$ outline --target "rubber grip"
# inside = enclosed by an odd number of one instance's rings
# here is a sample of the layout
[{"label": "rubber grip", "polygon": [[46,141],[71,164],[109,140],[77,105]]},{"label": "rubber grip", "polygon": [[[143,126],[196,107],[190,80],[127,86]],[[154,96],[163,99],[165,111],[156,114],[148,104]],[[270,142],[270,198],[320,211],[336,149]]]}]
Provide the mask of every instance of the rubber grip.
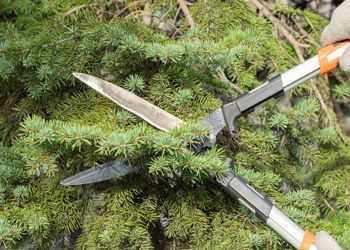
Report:
[{"label": "rubber grip", "polygon": [[313,234],[309,231],[305,231],[303,240],[300,246],[299,250],[309,250],[310,246],[315,243],[315,238]]},{"label": "rubber grip", "polygon": [[272,98],[277,98],[283,95],[284,93],[283,85],[281,75],[279,75],[269,80],[266,84],[265,84],[255,89],[250,92],[244,94],[235,99],[233,102],[223,105],[222,109],[226,124],[229,130],[233,133],[236,129],[236,120],[239,116],[247,114],[253,111],[254,108]]},{"label": "rubber grip", "polygon": [[244,181],[241,177],[237,176],[231,171],[230,171],[224,175],[222,179],[218,179],[218,183],[224,188],[226,192],[236,198],[244,205],[253,212],[255,213],[255,215],[265,223],[269,217],[269,215],[273,206],[272,202],[266,197],[262,195]]},{"label": "rubber grip", "polygon": [[[319,50],[318,53],[320,68],[320,74],[322,75],[327,73],[337,68],[338,67],[340,58],[342,54],[341,52],[344,50],[344,46],[349,46],[350,44],[350,40],[346,40],[346,41],[339,42],[337,43],[331,44]],[[339,53],[336,52],[338,51]]]}]

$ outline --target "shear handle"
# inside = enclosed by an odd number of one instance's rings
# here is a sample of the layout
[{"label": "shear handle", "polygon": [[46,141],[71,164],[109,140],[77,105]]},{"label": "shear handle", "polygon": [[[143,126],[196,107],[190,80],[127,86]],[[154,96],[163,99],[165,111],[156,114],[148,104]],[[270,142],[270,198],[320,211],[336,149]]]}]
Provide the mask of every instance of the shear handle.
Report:
[{"label": "shear handle", "polygon": [[319,62],[320,66],[320,74],[322,75],[327,73],[337,68],[339,64],[339,61],[341,56],[344,52],[350,45],[350,40],[344,40],[346,41],[339,42],[332,44],[326,46],[318,51]]}]

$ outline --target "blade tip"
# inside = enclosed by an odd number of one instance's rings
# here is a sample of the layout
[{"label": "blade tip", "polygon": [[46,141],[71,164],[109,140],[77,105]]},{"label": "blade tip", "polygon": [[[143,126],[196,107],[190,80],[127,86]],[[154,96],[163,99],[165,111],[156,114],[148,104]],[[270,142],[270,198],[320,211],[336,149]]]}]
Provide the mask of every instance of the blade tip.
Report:
[{"label": "blade tip", "polygon": [[84,75],[85,75],[85,74],[78,72],[73,72],[72,75],[77,78],[79,79],[80,78]]},{"label": "blade tip", "polygon": [[68,179],[63,179],[65,180],[60,181],[60,184],[64,186],[69,186],[78,185],[73,183],[75,182],[73,182]]},{"label": "blade tip", "polygon": [[101,79],[98,78],[85,73],[73,72],[72,75],[90,87],[94,89],[98,92],[102,94],[104,92],[102,87],[100,86],[103,84]]}]

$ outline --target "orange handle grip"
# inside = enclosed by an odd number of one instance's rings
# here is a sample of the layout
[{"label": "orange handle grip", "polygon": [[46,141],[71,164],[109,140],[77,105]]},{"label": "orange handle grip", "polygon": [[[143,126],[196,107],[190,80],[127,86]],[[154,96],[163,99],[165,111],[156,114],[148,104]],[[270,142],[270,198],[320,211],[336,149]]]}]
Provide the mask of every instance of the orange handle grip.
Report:
[{"label": "orange handle grip", "polygon": [[300,247],[299,246],[299,250],[309,250],[310,246],[315,243],[315,238],[313,234],[309,231],[305,231],[303,240]]},{"label": "orange handle grip", "polygon": [[341,54],[337,53],[337,51],[341,51],[342,48],[350,44],[350,40],[344,40],[346,41],[339,42],[332,44],[326,46],[318,51],[319,62],[320,66],[320,74],[322,75],[331,71],[337,68],[338,67]]}]

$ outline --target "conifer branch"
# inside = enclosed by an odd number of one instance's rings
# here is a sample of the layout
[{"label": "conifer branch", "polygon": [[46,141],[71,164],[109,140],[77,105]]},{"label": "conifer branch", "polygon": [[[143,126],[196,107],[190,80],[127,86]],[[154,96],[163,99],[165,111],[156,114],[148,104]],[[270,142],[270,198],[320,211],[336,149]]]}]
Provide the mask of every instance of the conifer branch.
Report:
[{"label": "conifer branch", "polygon": [[[348,187],[350,158],[350,146],[339,140],[335,130],[325,126],[321,105],[311,87],[306,84],[295,90],[298,95],[295,105],[283,110],[277,108],[276,102],[270,102],[239,121],[240,129],[235,139],[225,135],[218,138],[218,146],[200,156],[187,149],[199,142],[194,139],[207,134],[206,129],[190,123],[201,120],[222,104],[213,94],[229,89],[238,93],[252,89],[259,85],[258,77],[264,78],[275,71],[283,72],[299,62],[293,46],[272,21],[264,21],[251,10],[244,0],[216,0],[194,1],[190,10],[198,30],[189,25],[187,29],[172,28],[183,11],[177,1],[152,1],[152,16],[165,26],[160,29],[143,21],[144,8],[131,5],[146,2],[113,0],[91,8],[83,5],[72,7],[72,0],[61,0],[59,6],[47,1],[39,1],[33,6],[30,1],[3,1],[3,14],[9,19],[1,21],[0,64],[0,76],[3,84],[0,95],[0,141],[8,143],[10,147],[0,146],[0,244],[16,250],[27,243],[41,249],[49,249],[58,243],[57,238],[68,237],[78,229],[83,231],[74,247],[92,249],[99,247],[109,249],[142,248],[151,249],[157,245],[156,238],[163,237],[161,245],[190,249],[246,249],[273,249],[288,248],[287,244],[265,227],[253,223],[256,217],[229,198],[208,179],[209,172],[219,174],[228,169],[223,160],[228,156],[234,157],[234,171],[280,203],[292,218],[302,219],[303,226],[314,228],[325,223],[334,237],[347,239],[345,233],[350,226]],[[129,112],[116,108],[115,104],[72,78],[71,71],[80,71],[103,78],[130,90],[184,120],[186,124],[167,133],[159,132]],[[300,51],[307,54],[301,42],[307,41],[313,53],[317,48],[316,38],[324,25],[322,19],[306,10],[283,7],[275,12],[270,5],[264,5],[298,43]],[[140,170],[135,176],[119,178],[102,184],[85,187],[62,187],[58,182],[85,169],[126,156]],[[319,183],[300,190],[304,166],[311,167],[308,176]],[[348,86],[332,88],[335,99],[347,101],[350,97]],[[322,202],[322,196],[335,210],[332,219],[322,220],[319,209],[333,210]],[[279,188],[282,181],[287,185],[295,187],[299,191],[284,193]],[[72,25],[79,28],[76,33],[66,28]],[[319,89],[323,99],[327,94],[325,90]],[[118,22],[109,23],[119,13]],[[190,23],[183,13],[184,24]],[[169,38],[173,34],[182,34],[173,39]],[[278,35],[273,36],[271,30],[278,31]],[[315,202],[315,197],[321,197],[321,202]],[[298,29],[298,21],[305,30]],[[16,135],[14,140],[8,131]]]}]

